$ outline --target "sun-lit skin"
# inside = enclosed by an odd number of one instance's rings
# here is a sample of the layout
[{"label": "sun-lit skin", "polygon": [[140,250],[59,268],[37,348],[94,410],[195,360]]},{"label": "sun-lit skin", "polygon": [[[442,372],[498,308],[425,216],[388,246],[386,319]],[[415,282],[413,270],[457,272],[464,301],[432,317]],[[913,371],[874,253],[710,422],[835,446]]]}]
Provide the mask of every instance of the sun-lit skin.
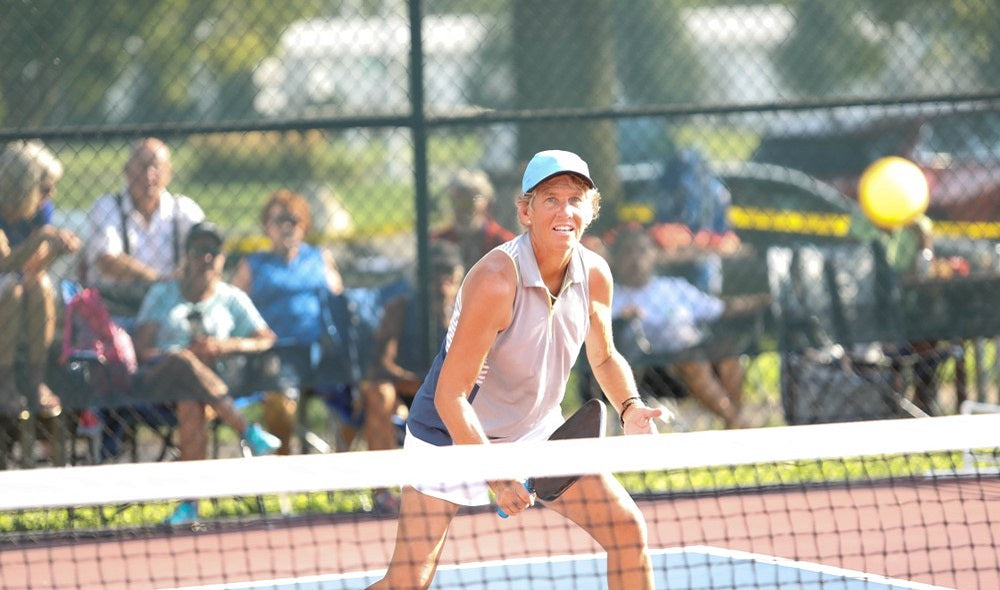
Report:
[{"label": "sun-lit skin", "polygon": [[[578,248],[581,238],[599,210],[600,195],[590,182],[572,172],[558,172],[516,199],[519,222],[526,228],[539,277],[548,291],[549,311],[567,309],[567,315],[579,310],[558,306],[560,296],[576,284],[565,281],[575,255],[586,272],[589,320],[578,316],[572,320],[587,326],[584,339],[588,361],[609,402],[622,417],[625,434],[656,433],[652,420],[662,413],[639,402],[638,391],[626,361],[614,347],[611,328],[612,275],[606,261],[595,252]],[[469,399],[497,338],[515,322],[515,304],[519,282],[518,263],[506,252],[498,248],[484,255],[469,271],[459,291],[465,305],[453,329],[449,352],[441,364],[432,403],[454,444],[492,444]],[[608,553],[609,589],[651,588],[653,579],[642,515],[616,479],[598,475],[584,476],[548,507],[582,526]],[[451,521],[460,505],[425,493],[412,486],[404,486],[397,530],[397,541],[386,577],[369,588],[429,588]],[[529,508],[535,501],[521,481],[503,479],[486,481],[501,511],[513,517]],[[539,290],[534,289],[531,297],[539,297]]]},{"label": "sun-lit skin", "polygon": [[172,170],[170,149],[161,141],[153,138],[146,138],[137,144],[125,168],[125,174],[128,187],[135,208],[139,211],[149,220],[152,216],[154,211],[159,207],[160,197],[172,179]]},{"label": "sun-lit skin", "polygon": [[272,242],[274,251],[287,260],[292,258],[297,254],[299,245],[304,241],[306,232],[306,224],[293,213],[286,208],[276,204],[270,209],[265,227],[265,231]]},{"label": "sun-lit skin", "polygon": [[594,209],[589,187],[580,179],[570,174],[561,174],[542,182],[527,197],[518,201],[518,213],[520,222],[527,227],[533,248],[537,252],[549,249],[559,249],[565,252],[562,263],[567,264],[575,246],[580,240],[584,232],[594,218]]}]

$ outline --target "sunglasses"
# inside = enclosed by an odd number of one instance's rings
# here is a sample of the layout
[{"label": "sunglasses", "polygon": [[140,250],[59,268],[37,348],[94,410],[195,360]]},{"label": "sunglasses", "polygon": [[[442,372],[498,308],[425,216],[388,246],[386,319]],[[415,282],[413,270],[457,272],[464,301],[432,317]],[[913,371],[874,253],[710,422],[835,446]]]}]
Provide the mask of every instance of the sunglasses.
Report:
[{"label": "sunglasses", "polygon": [[282,225],[286,223],[294,225],[299,225],[301,222],[300,218],[296,216],[288,214],[284,214],[269,218],[269,223],[276,225]]},{"label": "sunglasses", "polygon": [[210,245],[194,245],[187,250],[189,254],[199,257],[203,257],[210,254],[213,257],[219,256],[222,252],[220,246]]}]

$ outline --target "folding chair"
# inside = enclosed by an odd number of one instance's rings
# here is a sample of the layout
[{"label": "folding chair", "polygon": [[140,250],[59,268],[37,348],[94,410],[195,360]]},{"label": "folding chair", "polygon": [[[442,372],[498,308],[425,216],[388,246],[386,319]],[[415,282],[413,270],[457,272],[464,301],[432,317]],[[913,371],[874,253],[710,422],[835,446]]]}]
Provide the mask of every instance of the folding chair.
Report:
[{"label": "folding chair", "polygon": [[892,418],[922,414],[904,396],[899,381],[901,368],[905,368],[906,358],[889,359],[886,345],[899,341],[898,294],[892,274],[879,247],[867,243],[825,248],[806,246],[794,248],[772,247],[767,253],[770,286],[774,303],[773,314],[778,325],[779,347],[782,352],[781,375],[781,398],[787,423],[797,424]]},{"label": "folding chair", "polygon": [[[313,375],[313,388],[307,391],[306,402],[309,397],[321,399],[328,410],[333,424],[335,440],[330,450],[344,451],[356,448],[361,439],[358,435],[363,423],[359,398],[359,387],[366,374],[374,352],[374,333],[377,328],[387,301],[410,290],[412,286],[407,279],[399,279],[383,286],[367,288],[347,288],[342,295],[330,295],[324,308],[327,314],[324,318],[330,346],[317,358]],[[306,403],[300,403],[300,424],[304,424]],[[307,448],[309,432],[303,429],[303,448]]]}]

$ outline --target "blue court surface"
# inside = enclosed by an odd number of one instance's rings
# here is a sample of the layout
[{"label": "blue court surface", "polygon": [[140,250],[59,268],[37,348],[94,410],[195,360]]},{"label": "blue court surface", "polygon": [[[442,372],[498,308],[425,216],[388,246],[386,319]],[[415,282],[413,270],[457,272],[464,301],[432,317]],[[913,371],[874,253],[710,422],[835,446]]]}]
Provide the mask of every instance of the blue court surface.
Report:
[{"label": "blue court surface", "polygon": [[[794,561],[763,555],[704,546],[692,546],[681,548],[653,550],[656,589],[712,590],[716,588],[734,590],[766,589],[837,590],[942,589],[941,587],[895,579],[812,563]],[[605,559],[603,554],[589,554],[476,563],[440,567],[431,588],[437,590],[583,590],[605,588]],[[280,579],[245,583],[192,587],[187,590],[252,590],[267,589],[285,590],[358,590],[379,579],[383,571],[370,571],[347,574]]]}]

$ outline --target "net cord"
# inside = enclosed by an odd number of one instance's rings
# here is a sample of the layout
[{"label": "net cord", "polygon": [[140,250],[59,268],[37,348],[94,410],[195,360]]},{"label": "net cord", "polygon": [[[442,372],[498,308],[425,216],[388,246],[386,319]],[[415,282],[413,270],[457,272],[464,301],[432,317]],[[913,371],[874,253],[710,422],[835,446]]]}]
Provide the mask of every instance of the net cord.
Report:
[{"label": "net cord", "polygon": [[6,471],[0,474],[0,511],[60,506],[80,506],[200,497],[207,498],[316,491],[353,490],[420,482],[433,483],[594,473],[620,473],[775,462],[922,453],[999,447],[1000,443],[1000,413],[721,431],[705,431],[541,442],[440,447],[421,451],[399,450],[210,460],[189,462],[138,463]]}]

